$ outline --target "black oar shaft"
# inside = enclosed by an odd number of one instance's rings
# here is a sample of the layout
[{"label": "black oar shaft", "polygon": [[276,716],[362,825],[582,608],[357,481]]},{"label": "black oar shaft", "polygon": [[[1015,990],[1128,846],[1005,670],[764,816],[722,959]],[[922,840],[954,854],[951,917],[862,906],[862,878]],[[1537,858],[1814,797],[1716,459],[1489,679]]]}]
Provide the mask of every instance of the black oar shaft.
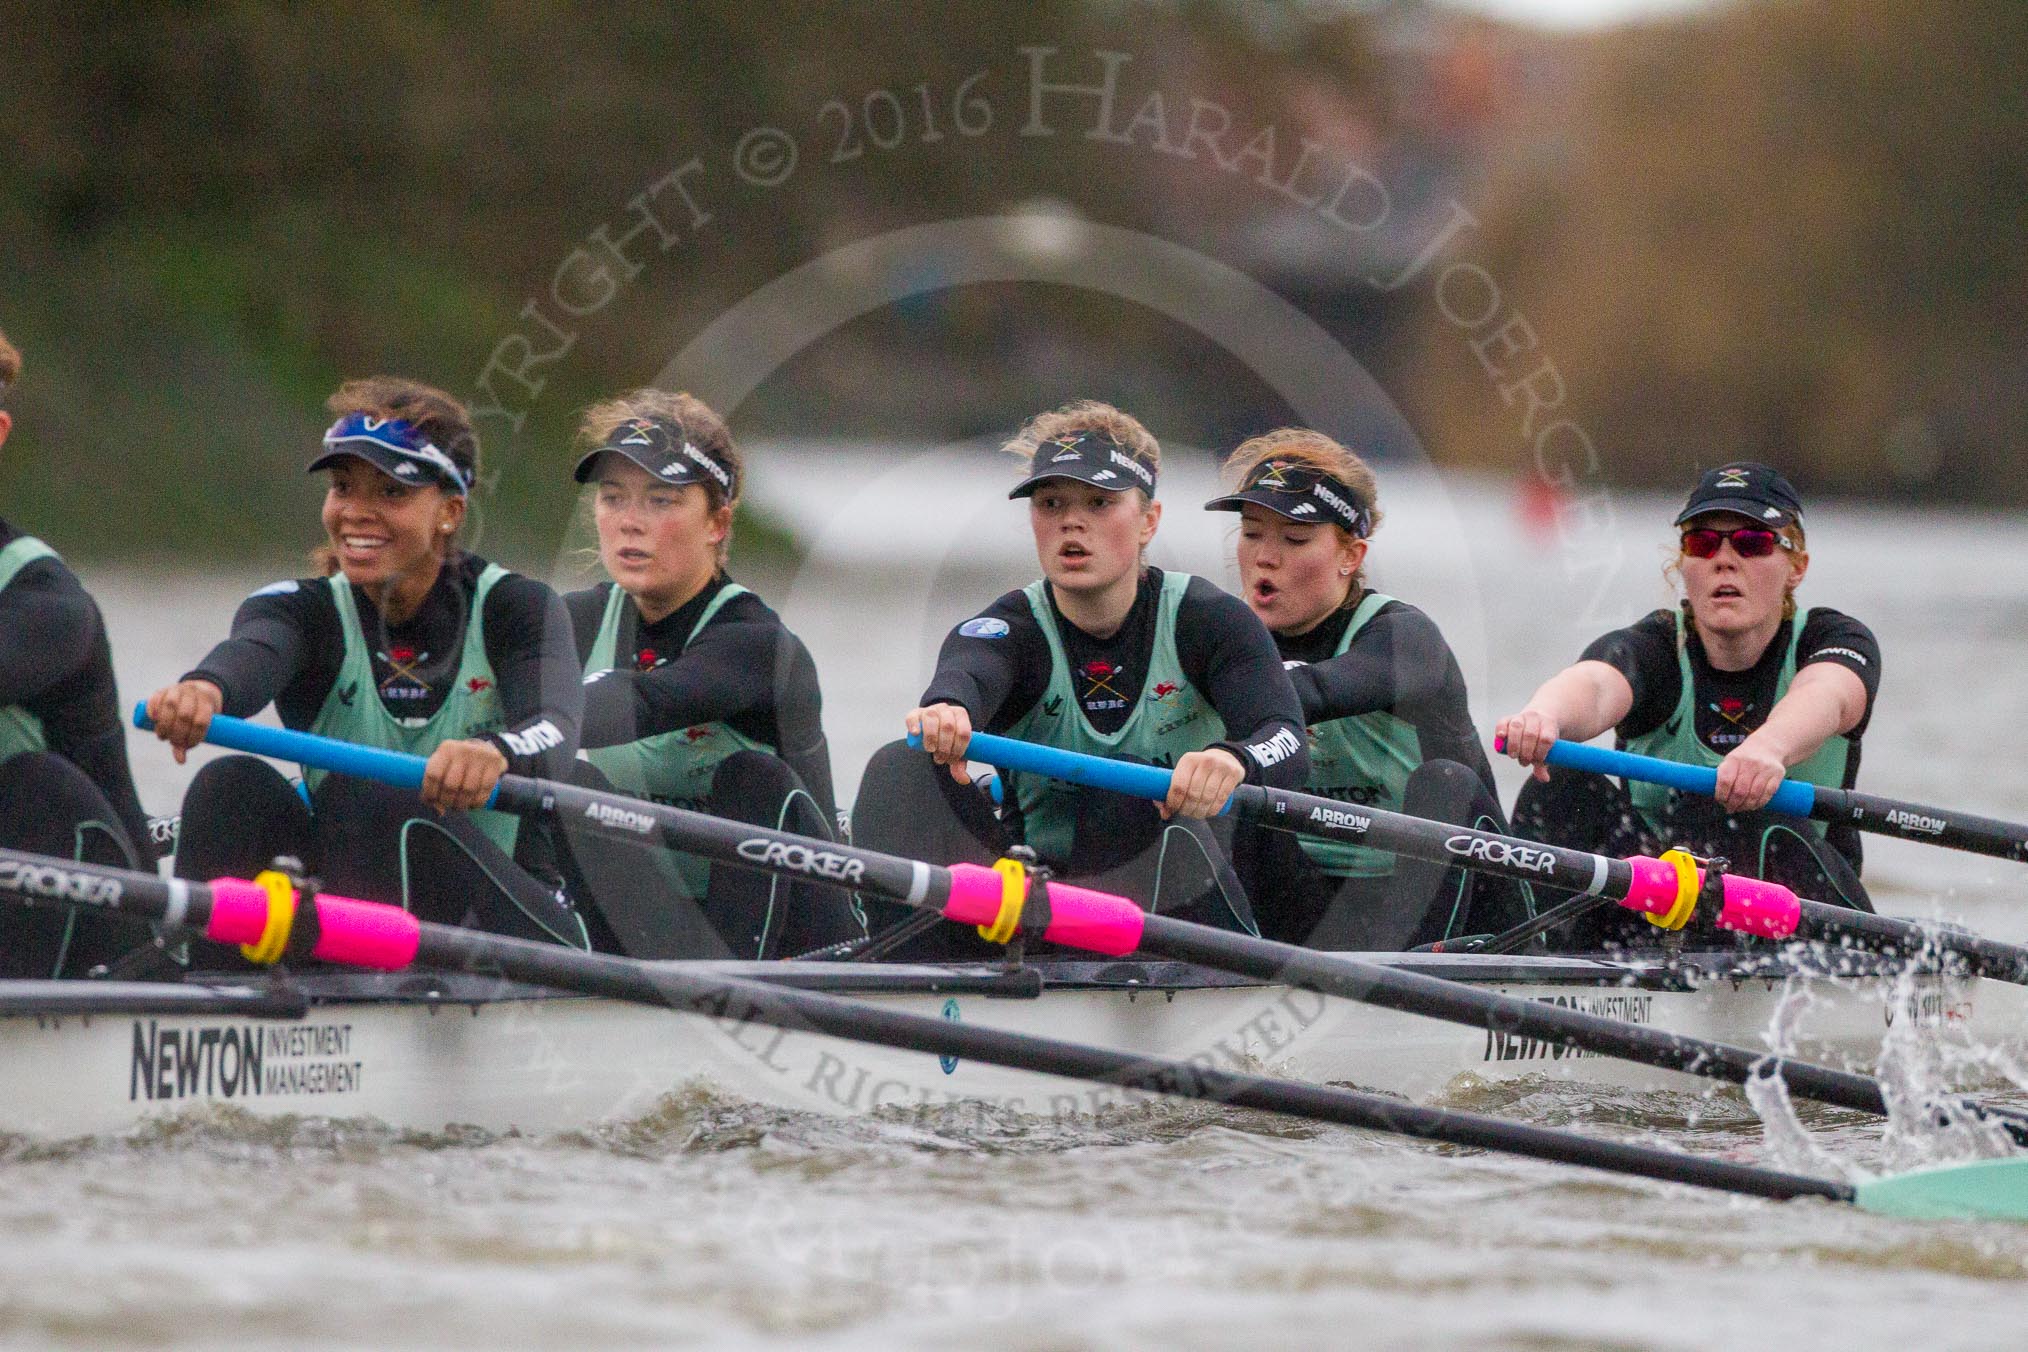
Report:
[{"label": "black oar shaft", "polygon": [[910,905],[940,908],[950,891],[948,870],[879,852],[561,783],[509,775],[501,777],[493,803],[502,811],[551,815],[569,831],[584,831],[635,843],[649,842],[730,866],[773,873],[796,873],[816,881],[869,892]]},{"label": "black oar shaft", "polygon": [[[1377,847],[1398,854],[1619,900],[1628,896],[1634,876],[1628,861],[1371,808],[1351,807],[1313,795],[1258,786],[1243,786],[1234,793],[1235,810],[1273,828]],[[2028,948],[1988,939],[1960,929],[1920,923],[1797,898],[1802,920],[1797,937],[1854,943],[1908,955],[1954,953],[1976,974],[2016,984],[2028,984]]]},{"label": "black oar shaft", "polygon": [[[1846,824],[1852,828],[2018,861],[2028,861],[2028,825],[1792,779],[1781,783],[1765,806],[1772,813]],[[1548,765],[1661,785],[1679,792],[1711,797],[1716,795],[1716,770],[1709,766],[1694,765],[1589,744],[1558,741],[1550,745],[1545,758]]]},{"label": "black oar shaft", "polygon": [[658,965],[425,924],[418,959],[434,966],[488,974],[600,996],[679,1009],[728,1023],[753,1023],[1109,1085],[1129,1090],[1236,1105],[1365,1129],[1780,1200],[1807,1195],[1848,1202],[1856,1195],[1849,1184],[1594,1138],[1450,1110],[1425,1107],[1358,1091],[1292,1083],[1165,1058],[1151,1057],[928,1017],[810,992],[706,975],[679,964]]},{"label": "black oar shaft", "polygon": [[[1334,996],[1472,1027],[1503,1038],[1529,1039],[1742,1085],[1757,1076],[1781,1079],[1796,1096],[1884,1116],[1890,1110],[1876,1080],[1721,1042],[1693,1038],[1541,1001],[1528,1000],[1404,970],[1150,915],[1143,921],[1143,950],[1276,983],[1304,985]],[[502,778],[498,802],[511,810],[552,812],[579,828],[634,841],[653,834],[664,846],[735,866],[810,876],[870,891],[903,903],[936,909],[950,891],[949,871],[881,853],[630,799],[622,809],[608,793],[511,777]],[[1984,1116],[1998,1112],[1964,1105],[1958,1110]],[[1444,828],[1403,817],[1401,822]]]},{"label": "black oar shaft", "polygon": [[1263,826],[1375,848],[1403,856],[1442,863],[1619,901],[1628,895],[1634,874],[1626,861],[1380,809],[1349,805],[1316,795],[1258,785],[1243,785],[1233,794],[1233,809]]},{"label": "black oar shaft", "polygon": [[[1272,982],[1307,985],[1331,995],[1471,1026],[1506,1036],[1534,1039],[1742,1084],[1757,1074],[1780,1076],[1798,1095],[1877,1114],[1888,1112],[1878,1084],[1870,1079],[1721,1043],[1709,1042],[1376,964],[1150,915],[1144,920],[1143,949]],[[948,893],[948,873],[868,850],[820,842],[666,806],[638,802],[623,811],[612,807],[609,796],[580,788],[502,778],[499,802],[513,810],[551,810],[581,828],[638,840],[650,827],[665,846],[733,865],[776,870],[822,868],[830,879],[904,902],[933,907]]]},{"label": "black oar shaft", "polygon": [[1960,811],[1932,807],[1844,789],[1818,787],[1811,816],[1821,821],[1846,824],[1856,829],[2020,862],[2028,862],[2028,826]]},{"label": "black oar shaft", "polygon": [[[1852,1203],[1857,1193],[1846,1183],[1690,1156],[1466,1113],[1411,1105],[1378,1095],[1281,1081],[1182,1061],[1058,1041],[708,973],[682,963],[656,964],[422,922],[416,928],[413,962],[701,1015],[721,1022],[761,1025],[1094,1082],[1129,1090],[1249,1107],[1314,1120],[1741,1194],[1780,1199],[1811,1195]],[[0,849],[0,894],[198,928],[212,913],[211,887]]]},{"label": "black oar shaft", "polygon": [[1397,968],[1150,915],[1145,922],[1142,948],[1152,953],[1387,1008],[1483,1029],[1498,1036],[1533,1039],[1691,1074],[1743,1084],[1756,1077],[1780,1078],[1798,1096],[1883,1116],[1889,1109],[1879,1084],[1867,1077],[1726,1044],[1685,1037],[1649,1026],[1612,1020],[1567,1007],[1513,997]]},{"label": "black oar shaft", "polygon": [[[1343,998],[1452,1022],[1509,1038],[1530,1039],[1742,1085],[1757,1075],[1780,1078],[1796,1096],[1884,1116],[1889,1108],[1876,1080],[1733,1045],[1700,1039],[1389,967],[1150,915],[1144,920],[1143,949],[1276,983],[1301,984]],[[903,903],[937,910],[950,893],[950,871],[882,853],[563,784],[505,776],[495,804],[510,811],[551,813],[574,828],[625,840],[657,839],[663,846],[745,869],[793,873],[868,891]],[[1388,813],[1374,813],[1374,822],[1403,843],[1460,834],[1465,841],[1506,839]],[[1541,847],[1547,855],[1575,856],[1558,864],[1601,876],[1609,889],[1622,874],[1596,867],[1601,857]],[[1499,868],[1538,868],[1516,853],[1482,850],[1478,858],[1498,861]],[[1965,1105],[1960,1111],[2003,1115]]]},{"label": "black oar shaft", "polygon": [[1802,922],[1797,936],[1831,942],[1850,940],[1866,947],[1891,951],[1912,958],[1947,953],[1955,956],[1973,974],[2016,984],[2028,984],[2028,950],[1953,927],[1912,922],[1807,900],[1799,900]]}]

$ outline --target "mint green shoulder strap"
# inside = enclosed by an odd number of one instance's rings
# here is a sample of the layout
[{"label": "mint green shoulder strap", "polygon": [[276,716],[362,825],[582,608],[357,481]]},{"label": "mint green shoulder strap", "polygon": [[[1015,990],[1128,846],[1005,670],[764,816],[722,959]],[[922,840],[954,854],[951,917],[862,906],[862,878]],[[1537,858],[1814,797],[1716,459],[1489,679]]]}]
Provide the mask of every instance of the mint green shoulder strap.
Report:
[{"label": "mint green shoulder strap", "polygon": [[471,613],[467,621],[464,649],[467,658],[477,655],[483,658],[483,614],[490,592],[498,582],[510,575],[509,570],[496,563],[490,563],[482,571],[476,583]]},{"label": "mint green shoulder strap", "polygon": [[22,568],[39,559],[46,558],[61,560],[56,551],[40,539],[28,536],[21,536],[0,550],[0,590],[10,584]]},{"label": "mint green shoulder strap", "polygon": [[1792,630],[1781,676],[1780,694],[1785,694],[1787,686],[1796,673],[1802,635],[1811,611],[1810,607],[1799,607],[1792,618]]},{"label": "mint green shoulder strap", "polygon": [[685,641],[685,647],[695,639],[725,605],[739,596],[747,593],[749,589],[735,582],[728,582],[712,599],[703,610]]},{"label": "mint green shoulder strap", "polygon": [[1346,652],[1357,635],[1373,617],[1385,606],[1395,600],[1393,596],[1368,590],[1354,610],[1353,616],[1336,650],[1339,655]]}]

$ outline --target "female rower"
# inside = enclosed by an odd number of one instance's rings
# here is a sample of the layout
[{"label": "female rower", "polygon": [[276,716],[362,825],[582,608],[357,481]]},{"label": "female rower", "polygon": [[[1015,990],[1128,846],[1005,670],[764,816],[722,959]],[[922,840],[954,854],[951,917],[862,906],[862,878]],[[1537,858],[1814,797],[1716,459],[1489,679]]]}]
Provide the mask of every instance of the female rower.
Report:
[{"label": "female rower", "polygon": [[[811,836],[832,837],[836,813],[817,675],[808,651],[773,610],[724,571],[745,470],[724,420],[693,396],[643,389],[592,407],[582,418],[576,480],[596,486],[593,507],[601,563],[612,580],[566,597],[586,678],[583,745],[598,780],[627,794]],[[637,957],[787,957],[864,935],[851,894],[573,832],[570,853],[583,894],[593,897],[628,953]]]},{"label": "female rower", "polygon": [[587,928],[560,891],[547,835],[506,814],[480,810],[502,774],[567,777],[575,753],[582,691],[562,602],[548,587],[462,550],[456,543],[478,467],[478,441],[465,407],[441,391],[408,379],[380,377],[345,383],[327,404],[335,418],[309,470],[330,472],[322,511],[324,576],[278,582],[249,596],[234,619],[232,634],[180,681],[151,695],[147,710],[179,759],[202,740],[214,714],[250,716],[273,702],[284,725],[352,742],[428,756],[421,794],[342,776],[306,771],[307,801],[269,764],[243,755],[212,761],[198,771],[186,795],[176,867],[181,877],[252,876],[278,856],[296,857],[333,892],[400,902],[424,918],[587,947]]},{"label": "female rower", "polygon": [[[154,856],[130,771],[107,635],[98,607],[51,547],[0,519],[0,847],[129,868],[152,868]],[[0,907],[0,979],[78,975],[149,943],[146,925],[61,908]],[[18,350],[0,333],[0,447],[13,430],[6,396],[18,380],[23,361]]]},{"label": "female rower", "polygon": [[[1242,517],[1237,553],[1244,601],[1270,630],[1301,701],[1308,737],[1308,791],[1356,804],[1504,832],[1491,771],[1472,724],[1462,672],[1442,634],[1424,611],[1367,587],[1365,569],[1371,536],[1381,520],[1375,476],[1361,458],[1321,432],[1290,428],[1255,437],[1238,447],[1226,469],[1235,490],[1206,504],[1208,510],[1237,511]],[[1255,890],[1281,897],[1280,919],[1289,928],[1269,936],[1330,950],[1387,951],[1505,929],[1533,916],[1532,897],[1524,885],[1345,843],[1268,832]]]},{"label": "female rower", "polygon": [[[1800,500],[1785,478],[1766,465],[1741,461],[1705,473],[1676,519],[1681,547],[1668,572],[1681,584],[1681,604],[1604,635],[1496,728],[1508,754],[1534,769],[1513,814],[1517,831],[1542,841],[1614,855],[1653,853],[1672,845],[1727,859],[1732,869],[1783,882],[1811,899],[1872,909],[1858,878],[1861,856],[1858,834],[1848,828],[1776,816],[1760,811],[1786,776],[1834,787],[1852,787],[1880,673],[1879,645],[1864,624],[1829,607],[1798,609],[1793,595],[1809,569]],[[1717,800],[1545,766],[1542,762],[1554,740],[1586,741],[1610,729],[1626,750],[1717,769]],[[1572,936],[1574,947],[1639,939],[1647,928],[1615,911],[1587,917]]]},{"label": "female rower", "polygon": [[[1006,448],[1024,458],[1029,472],[1009,496],[1026,499],[1043,579],[1005,595],[947,636],[928,688],[905,722],[931,756],[892,744],[870,763],[853,818],[857,842],[940,862],[989,860],[1021,842],[1055,869],[1149,901],[1157,909],[1258,932],[1252,909],[1220,841],[1204,826],[1243,781],[1299,787],[1307,769],[1298,702],[1270,637],[1244,603],[1205,580],[1148,566],[1144,555],[1162,516],[1154,495],[1161,451],[1139,421],[1104,403],[1078,402],[1032,419]],[[1172,790],[1158,805],[1029,775],[1009,776],[1006,808],[999,818],[969,784],[965,755],[974,727],[1074,751],[1173,766]]]}]

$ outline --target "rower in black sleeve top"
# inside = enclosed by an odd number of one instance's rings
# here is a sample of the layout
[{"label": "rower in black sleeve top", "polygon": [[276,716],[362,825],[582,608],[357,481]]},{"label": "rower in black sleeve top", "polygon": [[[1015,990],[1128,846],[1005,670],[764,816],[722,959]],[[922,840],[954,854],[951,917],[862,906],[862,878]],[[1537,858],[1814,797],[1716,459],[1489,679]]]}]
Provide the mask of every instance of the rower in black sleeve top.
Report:
[{"label": "rower in black sleeve top", "polygon": [[[1596,639],[1578,662],[1544,683],[1524,709],[1497,725],[1508,754],[1536,769],[1514,809],[1516,832],[1547,842],[1614,855],[1651,854],[1672,846],[1725,858],[1731,870],[1778,881],[1814,900],[1872,910],[1858,876],[1862,861],[1859,834],[1848,828],[1761,811],[1785,777],[1833,787],[1853,787],[1880,674],[1880,647],[1864,623],[1828,607],[1798,608],[1794,595],[1809,566],[1800,498],[1782,474],[1763,464],[1739,461],[1704,474],[1676,520],[1681,550],[1668,572],[1681,583],[1682,603]],[[1611,729],[1624,750],[1717,769],[1717,799],[1542,765],[1552,741],[1586,741]],[[1655,931],[1612,907],[1583,918],[1567,938],[1573,948],[1654,943]]]},{"label": "rower in black sleeve top", "polygon": [[455,545],[477,469],[478,443],[464,406],[440,390],[401,378],[349,381],[328,403],[336,418],[309,469],[330,473],[322,514],[328,575],[274,583],[244,601],[228,638],[180,681],[150,696],[148,711],[179,757],[202,740],[213,714],[251,716],[272,702],[286,727],[428,758],[421,793],[307,770],[307,802],[272,766],[248,756],[225,757],[200,768],[186,795],[177,860],[179,877],[252,876],[277,856],[297,857],[331,892],[401,903],[425,919],[586,947],[588,931],[562,890],[547,833],[483,807],[502,774],[567,777],[576,750],[582,691],[563,602],[547,586],[461,550]]},{"label": "rower in black sleeve top", "polygon": [[[1009,496],[1025,499],[1044,578],[1006,595],[950,632],[920,705],[904,720],[930,756],[893,743],[870,763],[853,816],[856,842],[937,862],[988,862],[1014,843],[1026,844],[1061,875],[1092,881],[1163,911],[1257,932],[1253,906],[1230,864],[1231,818],[1206,828],[1242,781],[1299,787],[1307,771],[1299,706],[1269,635],[1243,602],[1201,578],[1147,566],[1144,553],[1159,524],[1157,441],[1137,420],[1105,404],[1082,401],[1034,418],[1007,447],[1027,462],[1028,474]],[[969,784],[965,753],[973,728],[1088,754],[1174,767],[1167,800],[1154,804],[1031,775],[1009,775],[1000,815]],[[944,951],[974,952],[970,937],[951,930]]]},{"label": "rower in black sleeve top", "polygon": [[[576,480],[591,485],[601,564],[612,580],[566,597],[586,678],[581,782],[716,815],[829,840],[837,822],[817,673],[807,649],[760,598],[726,575],[734,517],[747,470],[722,418],[691,395],[645,389],[596,405],[582,418]],[[572,829],[569,854],[579,894],[594,900],[623,952],[641,958],[790,957],[865,935],[864,922],[849,891],[762,874]]]},{"label": "rower in black sleeve top", "polygon": [[[1340,801],[1501,832],[1507,830],[1486,757],[1471,720],[1463,672],[1439,629],[1422,610],[1367,586],[1366,568],[1371,538],[1381,519],[1375,475],[1360,457],[1322,433],[1291,427],[1253,438],[1236,449],[1226,468],[1235,490],[1206,507],[1242,514],[1237,553],[1244,601],[1270,630],[1302,704],[1309,755],[1308,792]],[[1525,885],[1343,842],[1261,831],[1253,885],[1257,897],[1276,897],[1271,937],[1326,949],[1385,951],[1462,939],[1523,923],[1533,916],[1533,895]]]},{"label": "rower in black sleeve top", "polygon": [[[106,629],[94,600],[51,547],[0,519],[0,846],[51,856],[130,868],[151,868],[155,857],[131,776]],[[80,976],[149,942],[150,932],[144,924],[60,908],[9,907],[0,907],[0,979]],[[23,366],[19,351],[0,333],[0,448],[6,443],[14,422],[5,404]]]}]

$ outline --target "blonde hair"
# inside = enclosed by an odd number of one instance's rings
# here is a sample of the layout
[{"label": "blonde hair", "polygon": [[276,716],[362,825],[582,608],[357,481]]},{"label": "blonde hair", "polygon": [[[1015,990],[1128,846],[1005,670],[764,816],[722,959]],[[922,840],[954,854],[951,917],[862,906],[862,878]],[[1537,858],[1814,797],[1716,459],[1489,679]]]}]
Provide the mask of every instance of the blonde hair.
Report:
[{"label": "blonde hair", "polygon": [[22,365],[22,357],[18,349],[13,346],[4,333],[0,331],[0,401],[3,401],[8,389],[17,381]]},{"label": "blonde hair", "polygon": [[[358,414],[406,422],[453,461],[469,486],[477,483],[480,465],[479,439],[467,407],[455,397],[435,387],[405,377],[375,376],[346,381],[326,402],[326,410],[337,419]],[[327,543],[312,550],[311,559],[328,576],[340,571],[336,554]],[[456,542],[455,534],[441,541],[447,558]]]},{"label": "blonde hair", "polygon": [[[1271,460],[1280,460],[1298,468],[1326,475],[1349,487],[1369,515],[1368,538],[1377,530],[1384,516],[1378,504],[1377,478],[1363,458],[1323,432],[1289,426],[1250,438],[1234,450],[1223,470],[1235,492],[1259,466]],[[1364,561],[1352,577],[1344,605],[1356,604],[1366,586]],[[1357,538],[1336,521],[1328,523],[1346,540]]]},{"label": "blonde hair", "polygon": [[[1790,544],[1791,548],[1785,552],[1790,562],[1792,577],[1798,562],[1806,563],[1808,555],[1805,531],[1799,519],[1777,528],[1775,533]],[[1681,589],[1681,567],[1685,554],[1681,551],[1680,538],[1675,555],[1663,568],[1664,580],[1674,589]],[[1794,584],[1784,591],[1781,612],[1782,620],[1792,620],[1797,612],[1794,596]],[[1694,614],[1688,596],[1683,596],[1678,603],[1686,621],[1694,621]]]},{"label": "blonde hair", "polygon": [[[712,511],[739,503],[745,480],[744,459],[734,445],[727,423],[703,401],[686,392],[669,392],[646,386],[591,405],[582,414],[576,436],[579,456],[604,444],[618,427],[635,420],[648,420],[668,426],[678,439],[689,443],[728,469],[732,481],[730,491],[708,476],[699,481]],[[729,558],[732,535],[730,527],[718,548],[718,562],[722,567]]]},{"label": "blonde hair", "polygon": [[[1001,449],[1021,459],[1029,470],[1041,445],[1051,439],[1088,431],[1104,434],[1155,473],[1160,473],[1160,444],[1139,420],[1103,401],[1078,400],[1033,417]],[[1144,507],[1153,497],[1137,486],[1132,491],[1141,493]]]}]

